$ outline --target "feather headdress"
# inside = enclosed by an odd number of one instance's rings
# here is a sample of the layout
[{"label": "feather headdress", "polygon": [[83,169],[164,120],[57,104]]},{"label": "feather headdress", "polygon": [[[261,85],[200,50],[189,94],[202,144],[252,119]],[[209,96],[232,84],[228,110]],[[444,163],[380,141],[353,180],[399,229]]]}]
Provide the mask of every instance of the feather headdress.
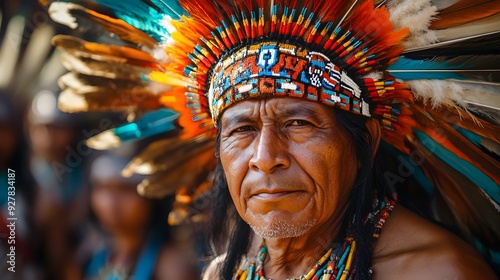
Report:
[{"label": "feather headdress", "polygon": [[319,102],[346,111],[378,119],[384,129],[382,151],[410,170],[388,174],[390,183],[406,183],[411,176],[430,201],[443,202],[432,208],[431,216],[437,221],[460,229],[465,237],[493,261],[500,250],[500,172],[499,155],[500,131],[498,126],[500,102],[499,50],[500,34],[500,8],[497,1],[444,1],[435,5],[429,0],[390,0],[386,1],[326,0],[232,0],[228,1],[194,0],[165,1],[157,0],[128,0],[118,1],[98,0],[99,9],[92,5],[56,2],[51,4],[49,12],[54,20],[74,28],[84,25],[100,27],[93,30],[100,36],[92,43],[69,36],[55,36],[53,43],[66,52],[62,60],[71,72],[60,79],[63,90],[59,101],[60,107],[69,111],[124,109],[131,113],[131,122],[98,135],[87,142],[96,149],[113,147],[124,141],[168,133],[170,137],[154,143],[128,165],[123,174],[141,173],[150,176],[139,185],[139,192],[146,196],[162,196],[177,192],[180,199],[170,221],[175,222],[191,217],[186,205],[206,190],[215,160],[212,149],[216,120],[223,109],[240,100],[265,96],[291,96]]}]

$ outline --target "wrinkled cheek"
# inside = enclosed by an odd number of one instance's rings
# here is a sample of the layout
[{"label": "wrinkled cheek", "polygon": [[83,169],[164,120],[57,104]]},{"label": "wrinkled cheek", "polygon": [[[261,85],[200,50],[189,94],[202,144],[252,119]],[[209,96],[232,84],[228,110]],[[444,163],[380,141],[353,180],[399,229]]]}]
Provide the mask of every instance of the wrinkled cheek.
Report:
[{"label": "wrinkled cheek", "polygon": [[237,187],[231,186],[229,189],[232,201],[238,213],[241,218],[248,222],[245,217],[246,217],[247,210],[248,210],[246,201],[244,199],[241,190],[241,189],[238,185]]},{"label": "wrinkled cheek", "polygon": [[226,177],[229,182],[229,178],[230,174],[237,174],[238,169],[234,169],[239,163],[238,153],[232,149],[228,147],[227,143],[226,145],[221,145],[220,152],[220,158],[223,169]]},{"label": "wrinkled cheek", "polygon": [[236,183],[240,180],[238,178],[240,177],[238,167],[234,162],[230,161],[225,161],[225,160],[221,158],[221,160],[222,166],[227,183],[230,190],[235,188],[235,186],[239,185]]},{"label": "wrinkled cheek", "polygon": [[[234,169],[230,169],[233,167],[231,165],[227,166],[223,166],[230,196],[238,212],[241,216],[242,207],[243,208],[241,184],[242,180],[241,181],[240,176],[236,176],[240,173]],[[231,172],[229,172],[225,171],[228,170],[235,170]]]},{"label": "wrinkled cheek", "polygon": [[230,188],[237,189],[235,188],[240,188],[244,179],[246,172],[246,168],[245,161],[244,157],[242,153],[230,152],[232,153],[221,153],[220,157],[222,166],[225,176],[227,182]]},{"label": "wrinkled cheek", "polygon": [[228,149],[224,149],[224,145],[221,145],[221,151],[220,158],[225,177],[227,182],[228,188],[229,193],[239,215],[243,217],[246,210],[246,203],[244,200],[244,191],[242,188],[248,169],[248,161],[245,155],[245,151],[239,149],[235,149],[227,148],[227,144],[225,147]]}]

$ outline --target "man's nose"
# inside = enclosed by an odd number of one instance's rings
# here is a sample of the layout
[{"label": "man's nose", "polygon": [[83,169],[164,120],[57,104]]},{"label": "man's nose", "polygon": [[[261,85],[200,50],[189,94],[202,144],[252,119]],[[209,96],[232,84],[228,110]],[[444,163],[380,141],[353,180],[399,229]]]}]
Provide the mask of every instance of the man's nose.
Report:
[{"label": "man's nose", "polygon": [[279,136],[279,132],[274,129],[265,126],[260,132],[253,147],[253,155],[249,163],[251,170],[261,171],[265,173],[271,173],[279,169],[287,169],[290,165],[290,159],[288,151],[288,146],[285,139]]}]

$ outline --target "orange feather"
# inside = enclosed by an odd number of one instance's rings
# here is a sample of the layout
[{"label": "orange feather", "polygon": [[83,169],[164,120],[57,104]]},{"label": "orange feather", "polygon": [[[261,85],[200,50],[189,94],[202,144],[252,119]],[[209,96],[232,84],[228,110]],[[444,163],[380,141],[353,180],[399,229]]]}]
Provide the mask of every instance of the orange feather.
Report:
[{"label": "orange feather", "polygon": [[439,19],[435,21],[431,24],[431,29],[443,29],[452,27],[470,22],[491,16],[500,12],[500,1],[496,0],[484,0],[480,1],[474,0],[461,0],[455,4],[441,11],[439,15]]},{"label": "orange feather", "polygon": [[[414,117],[419,123],[419,130],[423,131],[441,145],[457,156],[473,165],[500,185],[500,178],[497,173],[500,168],[500,164],[495,160],[486,155],[478,148],[467,140],[460,134],[447,124],[442,117],[443,113],[437,114],[431,110],[426,110],[419,106],[414,106]],[[432,115],[432,119],[426,115]]]},{"label": "orange feather", "polygon": [[[476,134],[500,144],[500,127],[497,125],[491,124],[487,122],[476,117],[474,119],[469,113],[462,109],[458,108],[454,108],[454,110],[447,110],[446,114],[448,118],[448,122],[470,131]],[[430,110],[434,114],[438,114],[440,113]]]},{"label": "orange feather", "polygon": [[498,233],[495,229],[499,225],[489,220],[493,217],[499,217],[490,214],[496,212],[494,206],[487,202],[483,192],[466,177],[448,165],[443,162],[428,150],[418,141],[412,141],[413,151],[417,151],[424,161],[420,166],[424,172],[441,194],[447,203],[446,203],[455,217],[456,224],[466,233],[468,238],[472,238],[471,235],[478,234],[485,241],[489,244],[498,246]]},{"label": "orange feather", "polygon": [[106,15],[101,14],[89,9],[85,10],[89,15],[93,16],[98,23],[110,32],[117,34],[121,38],[128,41],[140,44],[145,44],[148,48],[155,48],[158,42],[154,39],[142,31],[139,30],[120,19],[113,18]]}]

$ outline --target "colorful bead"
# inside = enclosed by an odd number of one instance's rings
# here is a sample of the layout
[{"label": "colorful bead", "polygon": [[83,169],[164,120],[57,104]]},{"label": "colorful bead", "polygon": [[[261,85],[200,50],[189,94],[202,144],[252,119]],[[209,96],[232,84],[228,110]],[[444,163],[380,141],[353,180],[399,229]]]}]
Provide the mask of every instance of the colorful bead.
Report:
[{"label": "colorful bead", "polygon": [[[342,245],[338,243],[334,243],[326,252],[307,274],[303,275],[298,278],[286,280],[329,280],[333,279],[338,280],[352,280],[356,279],[356,269],[354,265],[357,244],[353,237],[346,237]],[[264,273],[264,263],[268,252],[265,240],[260,247],[256,262],[250,262],[248,269],[244,270],[238,269],[233,277],[234,280],[242,279],[253,280],[267,280]],[[380,202],[374,199],[374,211],[368,214],[365,223],[369,221],[372,222],[375,217],[380,217],[373,230],[373,236],[377,238],[379,237],[385,221],[396,205],[396,201]]]}]

